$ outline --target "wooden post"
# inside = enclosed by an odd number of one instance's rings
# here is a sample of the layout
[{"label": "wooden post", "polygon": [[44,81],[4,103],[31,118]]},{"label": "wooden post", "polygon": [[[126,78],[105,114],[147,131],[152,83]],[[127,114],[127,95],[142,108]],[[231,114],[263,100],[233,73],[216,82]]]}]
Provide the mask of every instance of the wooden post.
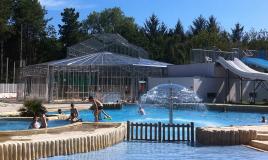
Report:
[{"label": "wooden post", "polygon": [[134,124],[136,125],[136,136],[135,134],[136,138],[135,136],[136,141],[138,138],[138,123]]},{"label": "wooden post", "polygon": [[185,126],[186,125],[182,124],[182,141],[185,141]]},{"label": "wooden post", "polygon": [[175,141],[175,126],[176,125],[172,124],[172,138],[173,136],[172,141]]},{"label": "wooden post", "polygon": [[187,124],[187,141],[190,141],[190,126],[191,125]]},{"label": "wooden post", "polygon": [[127,141],[129,141],[130,135],[130,121],[127,121]]},{"label": "wooden post", "polygon": [[163,132],[162,130],[163,134],[163,141],[165,141],[165,124],[163,124]]},{"label": "wooden post", "polygon": [[181,125],[177,124],[177,140],[180,141],[180,126]]},{"label": "wooden post", "polygon": [[143,124],[141,124],[140,129],[140,138],[142,141],[143,137]]},{"label": "wooden post", "polygon": [[191,122],[191,142],[194,143],[194,138],[195,140],[194,134],[195,130],[194,132],[194,124],[195,123]]},{"label": "wooden post", "polygon": [[170,141],[170,128],[171,124],[168,124],[168,141]]},{"label": "wooden post", "polygon": [[154,126],[154,140],[157,141],[157,123],[155,123]]},{"label": "wooden post", "polygon": [[145,140],[149,139],[148,138],[147,134],[148,130],[147,126],[149,125],[146,123],[145,124]]},{"label": "wooden post", "polygon": [[162,128],[161,122],[158,122],[158,141],[161,142],[161,126]]},{"label": "wooden post", "polygon": [[152,123],[150,123],[150,142],[152,139]]},{"label": "wooden post", "polygon": [[131,121],[131,140],[135,139],[134,138],[134,125]]}]

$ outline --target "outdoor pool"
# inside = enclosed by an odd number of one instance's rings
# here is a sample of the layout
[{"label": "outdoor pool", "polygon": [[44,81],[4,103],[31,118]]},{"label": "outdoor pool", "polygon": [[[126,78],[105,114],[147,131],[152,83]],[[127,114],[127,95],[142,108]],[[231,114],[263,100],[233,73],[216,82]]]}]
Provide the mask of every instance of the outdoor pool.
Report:
[{"label": "outdoor pool", "polygon": [[[0,131],[15,130],[25,130],[29,128],[31,121],[32,120],[6,120],[0,119]],[[48,127],[55,127],[64,125],[69,124],[69,122],[64,120],[49,120],[48,123]]]},{"label": "outdoor pool", "polygon": [[[47,158],[47,160],[73,160],[78,159],[85,160],[89,159],[100,160],[141,160],[139,159],[148,160],[158,160],[162,159],[169,160],[173,159],[194,160],[226,160],[227,158],[230,160],[240,160],[244,159],[257,160],[268,160],[268,154],[264,152],[261,152],[242,146],[197,146],[193,147],[184,143],[162,143],[140,142],[123,142],[117,145],[98,151],[72,155]],[[185,123],[194,122],[196,126],[218,126],[241,125],[261,125],[260,120],[261,116],[265,116],[265,114],[259,113],[233,112],[202,111],[186,110],[174,110],[174,123]],[[142,116],[137,113],[138,107],[134,105],[124,106],[122,110],[105,110],[112,116],[112,120],[101,120],[104,121],[126,121],[128,120],[134,122],[168,122],[168,109],[156,107],[145,107],[146,115]],[[80,117],[85,121],[93,121],[93,116],[90,110],[80,111]]]},{"label": "outdoor pool", "polygon": [[[218,126],[241,125],[261,125],[260,121],[262,116],[266,115],[262,113],[232,112],[207,111],[187,110],[183,109],[181,110],[174,110],[174,123],[185,123],[194,122],[195,126]],[[135,105],[126,105],[120,110],[109,109],[105,110],[108,114],[112,116],[112,120],[108,120],[104,119],[100,120],[103,122],[124,122],[128,121],[137,122],[163,122],[168,123],[169,119],[168,116],[169,110],[166,108],[149,106],[145,108],[146,115],[139,115],[137,111],[138,111],[138,107]],[[0,119],[0,131],[11,130],[23,130],[28,128],[31,122],[30,120],[8,120]],[[80,115],[79,117],[84,121],[94,122],[94,118],[91,110],[83,110],[79,111]],[[49,127],[53,127],[65,125],[70,123],[69,121],[61,120],[51,120],[47,122]],[[69,111],[65,111],[64,114],[69,114]],[[57,112],[51,112],[48,114],[53,114]]]},{"label": "outdoor pool", "polygon": [[[202,160],[212,159],[223,160],[227,159],[232,160],[248,159],[253,160],[263,160],[268,159],[268,154],[264,152],[260,152],[243,146],[227,146],[223,147],[219,146],[214,146],[210,147],[206,146],[191,146],[184,143],[163,143],[141,142],[124,142],[99,151],[71,155],[46,158],[48,160],[73,160],[78,159],[85,160],[89,159],[102,160],[129,160],[152,159],[156,160],[161,159],[172,159],[195,160],[195,159]],[[185,123],[194,122],[195,126],[218,126],[241,125],[261,125],[260,120],[262,116],[268,116],[262,113],[231,112],[207,111],[185,110],[174,110],[174,123]],[[134,122],[163,122],[168,123],[168,116],[169,110],[166,108],[155,107],[151,106],[145,107],[146,115],[142,116],[137,113],[138,106],[134,105],[128,105],[119,110],[104,110],[112,116],[112,120],[101,120],[104,122],[124,122],[128,120]],[[29,125],[30,121],[10,121],[0,120],[0,130],[27,129]],[[79,110],[80,116],[84,121],[93,121],[94,118],[91,110],[84,110],[80,111]],[[69,123],[68,121],[58,120],[53,121],[49,121],[49,127],[64,125]],[[64,114],[69,114],[69,112],[65,110]]]},{"label": "outdoor pool", "polygon": [[[265,116],[265,114],[259,113],[235,112],[230,112],[208,111],[184,110],[174,110],[174,123],[185,123],[194,122],[195,126],[218,126],[241,125],[261,125],[260,120],[261,120],[261,116]],[[119,110],[105,110],[108,114],[112,116],[112,120],[107,120],[103,119],[102,122],[124,122],[128,121],[137,122],[163,122],[168,123],[169,119],[168,116],[170,111],[166,108],[155,107],[149,106],[145,108],[146,115],[143,116],[138,114],[138,107],[135,105],[128,105]],[[80,117],[85,121],[95,121],[91,110],[83,110],[78,113],[80,113]],[[64,112],[68,114],[70,112]]]},{"label": "outdoor pool", "polygon": [[264,152],[260,152],[243,146],[231,146],[221,147],[215,146],[211,147],[203,146],[197,147],[193,147],[183,143],[179,144],[175,143],[152,143],[148,142],[144,143],[140,142],[124,142],[102,150],[87,153],[77,154],[65,156],[60,156],[43,159],[44,160],[90,160],[88,159],[97,160],[176,160],[174,159],[183,160],[236,160],[242,160],[246,159],[251,160],[268,160],[268,154]]}]

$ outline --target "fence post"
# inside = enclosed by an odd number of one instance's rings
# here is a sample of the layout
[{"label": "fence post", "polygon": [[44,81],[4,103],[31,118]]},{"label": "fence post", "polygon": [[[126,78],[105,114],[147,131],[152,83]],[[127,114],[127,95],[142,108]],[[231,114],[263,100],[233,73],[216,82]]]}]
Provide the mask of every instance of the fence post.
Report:
[{"label": "fence post", "polygon": [[194,124],[195,123],[191,122],[191,142],[194,143],[194,138],[195,140],[194,133]]},{"label": "fence post", "polygon": [[162,139],[161,136],[161,131],[162,133],[161,128],[162,127],[161,122],[158,122],[158,140],[160,143]]},{"label": "fence post", "polygon": [[130,135],[130,121],[127,121],[127,141],[129,141]]}]

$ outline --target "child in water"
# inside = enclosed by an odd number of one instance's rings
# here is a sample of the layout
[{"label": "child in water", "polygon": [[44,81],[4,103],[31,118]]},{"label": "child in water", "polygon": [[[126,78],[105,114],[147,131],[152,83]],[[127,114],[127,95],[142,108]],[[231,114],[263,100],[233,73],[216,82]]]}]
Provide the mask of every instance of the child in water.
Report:
[{"label": "child in water", "polygon": [[138,113],[141,115],[145,115],[145,111],[140,105],[139,108]]},{"label": "child in water", "polygon": [[266,123],[267,121],[265,117],[266,116],[262,116],[261,123]]},{"label": "child in water", "polygon": [[29,129],[39,129],[40,127],[40,122],[39,124],[37,116],[34,116],[32,123],[30,124]]}]

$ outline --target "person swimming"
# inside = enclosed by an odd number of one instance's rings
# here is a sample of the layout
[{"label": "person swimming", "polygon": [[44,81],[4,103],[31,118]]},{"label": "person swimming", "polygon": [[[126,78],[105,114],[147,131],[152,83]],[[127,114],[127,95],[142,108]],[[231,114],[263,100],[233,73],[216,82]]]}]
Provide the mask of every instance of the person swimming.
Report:
[{"label": "person swimming", "polygon": [[265,117],[266,116],[262,116],[261,121],[261,123],[266,123],[267,121]]},{"label": "person swimming", "polygon": [[140,106],[139,105],[138,113],[141,115],[145,115],[145,110]]}]

